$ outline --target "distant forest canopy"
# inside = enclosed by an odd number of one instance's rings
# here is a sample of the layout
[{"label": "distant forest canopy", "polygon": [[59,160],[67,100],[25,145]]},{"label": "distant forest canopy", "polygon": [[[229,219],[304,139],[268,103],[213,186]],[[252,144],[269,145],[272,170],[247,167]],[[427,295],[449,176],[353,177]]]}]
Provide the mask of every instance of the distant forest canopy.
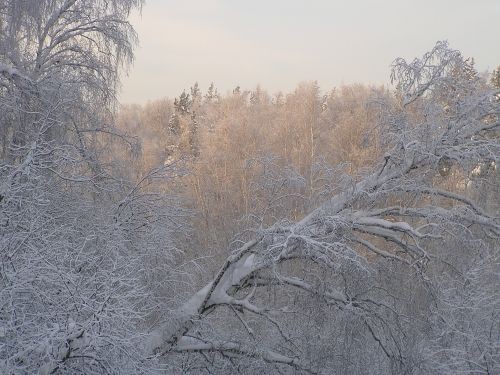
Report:
[{"label": "distant forest canopy", "polygon": [[280,216],[296,220],[331,192],[334,175],[333,165],[352,175],[373,165],[383,153],[384,147],[379,127],[381,107],[395,100],[387,88],[360,85],[344,86],[322,96],[317,82],[301,83],[293,93],[272,95],[258,87],[253,91],[243,91],[238,87],[227,95],[220,95],[213,84],[203,94],[196,83],[177,98],[152,101],[143,106],[135,105],[122,106],[116,116],[116,127],[127,134],[137,136],[138,153],[129,155],[131,164],[130,173],[140,175],[149,169],[161,165],[181,162],[191,171],[182,180],[182,193],[200,215],[203,232],[209,234],[203,241],[212,238],[222,248],[226,247],[234,234],[239,232],[246,224],[240,219],[253,217],[266,207],[272,197],[258,196],[265,173],[280,173],[283,185],[275,188],[288,196],[279,204],[281,212],[268,211],[264,220],[267,225]]},{"label": "distant forest canopy", "polygon": [[[162,99],[149,102],[143,106],[131,104],[121,106],[116,119],[118,128],[138,136],[142,146],[144,162],[149,166],[177,158],[182,154],[196,158],[209,151],[209,143],[221,142],[221,136],[225,137],[224,142],[229,143],[249,157],[256,152],[269,153],[299,167],[299,160],[314,158],[314,152],[324,155],[330,162],[351,161],[355,170],[367,159],[355,162],[362,150],[375,145],[368,145],[379,140],[376,134],[366,134],[362,140],[360,134],[368,128],[372,129],[378,120],[377,115],[380,105],[391,97],[390,90],[383,87],[373,87],[360,84],[340,87],[322,95],[317,82],[306,82],[298,85],[294,92],[289,94],[279,93],[271,95],[259,86],[254,90],[250,91],[236,87],[231,94],[220,95],[212,82],[206,93],[201,91],[197,83],[174,99]],[[358,156],[351,160],[344,152]],[[328,152],[324,152],[326,143],[329,145]],[[354,130],[348,134],[347,128]]]},{"label": "distant forest canopy", "polygon": [[[197,83],[172,100],[167,98],[151,101],[142,106],[134,104],[121,106],[116,116],[117,129],[135,137],[135,152],[122,154],[134,168],[127,168],[131,179],[158,165],[183,165],[190,171],[182,179],[182,194],[199,215],[199,224],[205,237],[202,241],[208,247],[211,238],[221,248],[228,246],[234,234],[249,226],[245,219],[258,217],[268,225],[278,218],[298,219],[334,191],[335,179],[342,175],[355,179],[366,170],[370,170],[392,146],[388,139],[383,118],[401,106],[398,92],[386,87],[359,84],[345,85],[322,94],[318,82],[301,82],[292,93],[270,94],[258,86],[253,90],[243,90],[238,86],[231,92],[221,96],[213,83],[203,93]],[[268,173],[279,173],[282,186],[276,187],[283,196],[279,205],[271,210],[266,208],[272,198],[260,196],[261,180]],[[455,187],[465,186],[468,177],[443,160],[437,179],[439,183]],[[500,67],[489,74],[480,75],[474,70],[474,59],[467,59],[462,74],[473,80],[480,80],[484,86],[500,87]],[[411,115],[417,119],[425,115],[422,107],[410,108]]]},{"label": "distant forest canopy", "polygon": [[437,42],[430,51],[415,60],[395,59],[390,70],[394,89],[360,85],[344,86],[322,95],[317,83],[301,83],[293,93],[272,95],[259,88],[219,95],[213,85],[204,93],[196,85],[173,100],[164,99],[142,106],[117,106],[120,72],[132,62],[137,36],[127,17],[143,5],[143,0],[0,0],[0,375],[249,374],[404,374],[413,375],[500,374],[500,69],[486,76],[477,73],[472,62],[445,42]]}]

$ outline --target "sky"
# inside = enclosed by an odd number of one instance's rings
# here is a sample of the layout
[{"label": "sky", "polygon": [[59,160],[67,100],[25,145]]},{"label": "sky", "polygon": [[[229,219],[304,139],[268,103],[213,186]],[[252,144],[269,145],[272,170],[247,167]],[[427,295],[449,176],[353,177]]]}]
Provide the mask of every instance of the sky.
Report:
[{"label": "sky", "polygon": [[150,100],[177,96],[197,82],[204,93],[212,81],[221,93],[225,93],[238,86],[245,90],[252,90],[259,84],[270,93],[293,91],[300,81],[317,81],[324,92],[342,84],[361,83],[380,85],[389,83],[391,62],[397,57],[412,59],[431,49],[437,40],[447,40],[453,48],[461,50],[464,55],[474,57],[479,71],[491,70],[500,65],[500,0],[249,0],[147,0],[140,14],[135,12],[130,19],[138,34],[140,42],[135,61],[122,81],[121,102],[143,104]]}]

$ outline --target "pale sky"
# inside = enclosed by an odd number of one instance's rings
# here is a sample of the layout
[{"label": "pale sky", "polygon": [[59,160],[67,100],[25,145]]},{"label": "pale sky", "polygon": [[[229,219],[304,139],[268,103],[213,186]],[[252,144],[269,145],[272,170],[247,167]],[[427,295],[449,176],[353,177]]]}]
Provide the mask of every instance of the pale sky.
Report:
[{"label": "pale sky", "polygon": [[245,0],[147,0],[141,15],[135,14],[130,18],[139,35],[140,45],[136,51],[136,60],[127,77],[123,78],[121,103],[141,103],[165,97],[175,97],[198,81],[204,93],[212,80],[222,94],[240,85],[242,89],[253,89],[259,84],[271,93],[292,91],[299,82],[316,80],[324,91],[336,86],[358,82],[377,84],[389,83],[390,63],[399,56],[411,59],[431,49],[437,40],[448,40],[451,46],[474,58],[479,71],[491,70],[500,64],[500,0]]}]

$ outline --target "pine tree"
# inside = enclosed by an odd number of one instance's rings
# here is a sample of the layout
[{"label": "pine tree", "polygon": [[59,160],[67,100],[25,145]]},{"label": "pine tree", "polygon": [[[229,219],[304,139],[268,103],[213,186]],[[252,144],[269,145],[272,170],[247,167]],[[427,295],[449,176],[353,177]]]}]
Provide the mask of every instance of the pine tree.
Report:
[{"label": "pine tree", "polygon": [[201,102],[202,96],[201,91],[199,88],[198,82],[195,82],[193,86],[190,89],[192,101],[192,103],[197,104],[201,104]]},{"label": "pine tree", "polygon": [[178,136],[179,135],[181,131],[180,120],[178,115],[175,111],[171,116],[168,123],[168,128],[170,132],[174,135]]},{"label": "pine tree", "polygon": [[176,111],[177,112],[181,115],[185,115],[189,113],[190,113],[193,100],[192,102],[190,95],[191,94],[185,93],[185,89],[177,100],[177,97],[174,102],[174,106]]},{"label": "pine tree", "polygon": [[218,101],[220,97],[219,96],[217,89],[215,87],[214,83],[212,82],[209,87],[206,95],[205,96],[205,101],[208,102]]},{"label": "pine tree", "polygon": [[198,133],[198,122],[196,117],[196,113],[193,111],[191,114],[191,118],[189,130],[189,138],[188,140],[191,152],[194,157],[198,157],[199,155]]}]

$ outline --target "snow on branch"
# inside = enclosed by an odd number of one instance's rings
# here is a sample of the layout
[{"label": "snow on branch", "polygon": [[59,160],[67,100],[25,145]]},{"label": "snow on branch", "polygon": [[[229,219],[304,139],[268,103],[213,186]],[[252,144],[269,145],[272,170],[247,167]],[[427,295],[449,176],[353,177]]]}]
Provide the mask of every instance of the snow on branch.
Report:
[{"label": "snow on branch", "polygon": [[17,69],[15,67],[9,66],[0,62],[0,74],[8,79],[11,79],[17,81],[22,80],[20,81],[25,81],[31,83],[32,81],[29,77],[22,73]]},{"label": "snow on branch", "polygon": [[[299,277],[293,274],[294,264],[309,265],[334,272],[347,263],[359,270],[369,270],[372,256],[414,268],[422,275],[429,258],[426,247],[430,240],[443,240],[442,230],[446,227],[465,224],[486,227],[498,234],[500,229],[497,217],[490,215],[469,197],[434,186],[426,182],[432,173],[438,173],[439,161],[445,156],[454,160],[469,159],[473,156],[489,155],[498,158],[498,148],[488,141],[478,142],[475,137],[484,137],[485,132],[493,133],[498,126],[487,121],[498,114],[498,103],[492,102],[490,93],[482,94],[464,104],[460,95],[456,114],[451,113],[448,103],[441,104],[435,97],[430,105],[440,105],[449,118],[448,128],[436,126],[435,136],[427,142],[425,128],[416,125],[399,127],[394,133],[392,148],[371,172],[359,177],[358,182],[337,194],[296,222],[283,225],[279,223],[265,230],[230,255],[215,277],[178,309],[169,323],[159,327],[151,336],[149,351],[154,356],[162,356],[174,351],[240,351],[242,342],[217,344],[205,342],[187,345],[183,344],[188,332],[212,310],[228,306],[241,313],[237,315],[250,337],[254,335],[245,312],[268,319],[270,307],[257,305],[256,289],[270,285],[297,290],[319,297],[342,308],[352,306],[363,318],[375,340],[379,339],[373,324],[368,324],[368,318],[385,325],[373,307],[391,310],[391,306],[368,299],[354,299],[335,288],[325,289],[306,280],[306,276]],[[457,90],[477,90],[476,81],[472,78],[460,81],[460,76],[468,65],[458,51],[449,49],[447,43],[442,42],[422,58],[409,63],[399,58],[394,65],[393,76],[404,95],[401,109],[403,113],[419,98],[425,101],[429,91],[438,96],[439,90],[458,80]],[[428,206],[409,199],[407,204],[383,206],[392,197],[415,197],[435,196],[454,201],[455,205]],[[294,365],[295,361],[279,353],[261,352],[259,358]],[[389,242],[394,249],[379,247],[380,239]],[[245,297],[240,296],[247,288],[254,288]],[[464,121],[465,116],[473,116],[472,121]],[[379,342],[387,353],[386,343]],[[283,328],[277,323],[280,333]]]}]

